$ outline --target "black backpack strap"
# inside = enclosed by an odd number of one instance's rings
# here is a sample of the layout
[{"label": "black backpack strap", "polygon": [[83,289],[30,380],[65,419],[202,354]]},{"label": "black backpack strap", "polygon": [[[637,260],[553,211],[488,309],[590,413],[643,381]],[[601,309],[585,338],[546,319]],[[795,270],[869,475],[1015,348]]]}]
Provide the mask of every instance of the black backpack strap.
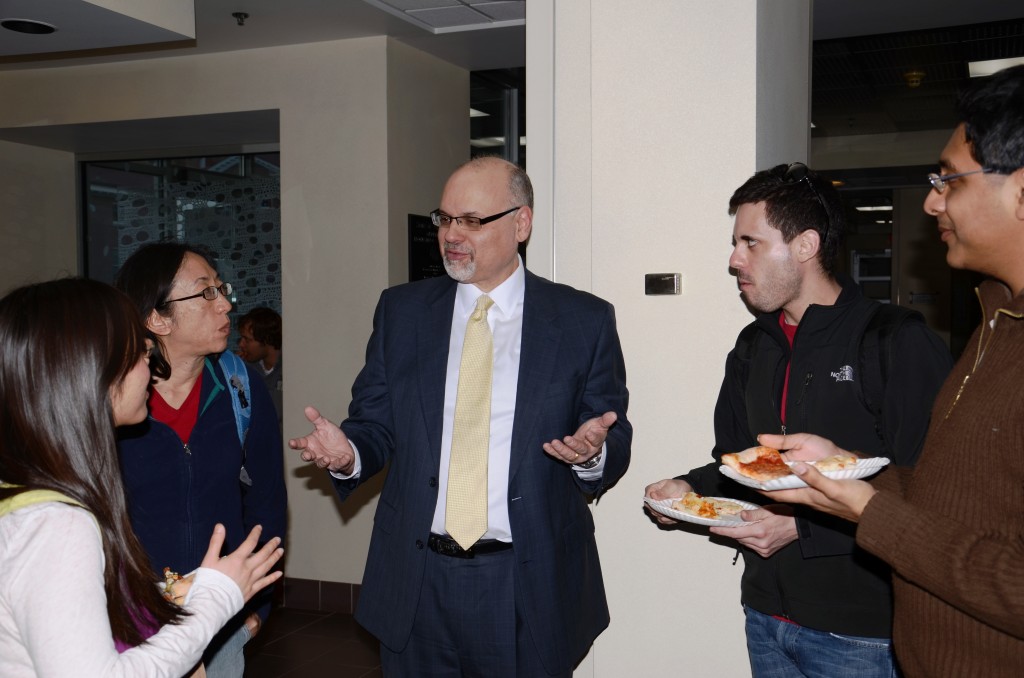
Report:
[{"label": "black backpack strap", "polygon": [[749,362],[755,354],[757,341],[760,333],[755,323],[751,323],[743,328],[737,338],[735,349],[735,354],[736,358],[745,362]]},{"label": "black backpack strap", "polygon": [[882,444],[883,453],[888,453],[888,446],[885,439],[885,425],[883,407],[886,384],[891,370],[893,349],[893,338],[906,321],[925,323],[923,316],[919,312],[893,304],[878,304],[867,324],[861,338],[859,354],[862,396],[867,408],[875,418],[875,432]]},{"label": "black backpack strap", "polygon": [[778,363],[775,359],[767,363],[757,358],[759,350],[763,350],[764,342],[772,342],[765,336],[765,332],[756,322],[748,325],[738,334],[734,354],[737,365],[737,377],[742,390],[746,421],[751,438],[755,439],[760,433],[779,430],[780,423],[776,389]]}]

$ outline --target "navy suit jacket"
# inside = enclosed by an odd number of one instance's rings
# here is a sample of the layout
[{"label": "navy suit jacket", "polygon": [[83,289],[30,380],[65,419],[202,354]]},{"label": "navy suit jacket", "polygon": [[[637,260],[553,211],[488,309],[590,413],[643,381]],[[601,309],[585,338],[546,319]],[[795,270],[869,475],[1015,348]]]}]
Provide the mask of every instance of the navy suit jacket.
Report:
[{"label": "navy suit jacket", "polygon": [[[539,278],[527,270],[518,387],[511,444],[508,502],[516,570],[517,604],[548,671],[567,671],[585,655],[596,636],[608,625],[609,617],[587,495],[597,496],[623,475],[629,463],[632,429],[626,417],[628,400],[623,359],[611,305],[595,296]],[[378,303],[364,367],[353,385],[353,400],[342,428],[359,450],[362,468],[359,479],[333,481],[342,500],[359,484],[391,463],[379,500],[356,618],[389,649],[401,652],[410,636],[422,582],[429,534],[437,500],[448,349],[457,282],[446,276],[385,289]],[[608,432],[605,470],[600,481],[582,482],[569,465],[547,456],[541,444],[573,434],[583,422],[609,411],[617,412],[618,420]]]}]

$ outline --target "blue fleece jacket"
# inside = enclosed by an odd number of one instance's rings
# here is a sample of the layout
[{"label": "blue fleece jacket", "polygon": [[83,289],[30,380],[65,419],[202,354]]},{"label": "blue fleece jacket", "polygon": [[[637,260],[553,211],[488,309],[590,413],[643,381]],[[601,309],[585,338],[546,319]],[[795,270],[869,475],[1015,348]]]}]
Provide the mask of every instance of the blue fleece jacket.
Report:
[{"label": "blue fleece jacket", "polygon": [[[245,466],[254,484],[245,489],[238,480],[243,457],[228,387],[214,355],[206,359],[202,380],[198,418],[187,446],[168,425],[151,418],[136,426],[119,428],[119,454],[132,524],[160,580],[164,566],[183,574],[198,567],[207,549],[215,523],[222,523],[227,528],[223,554],[235,550],[255,524],[263,525],[262,542],[275,536],[286,537],[286,493],[284,481],[282,436],[272,401],[261,376],[248,366],[253,415],[246,441]],[[246,609],[257,609],[265,620],[270,607],[268,594],[252,600]]]}]

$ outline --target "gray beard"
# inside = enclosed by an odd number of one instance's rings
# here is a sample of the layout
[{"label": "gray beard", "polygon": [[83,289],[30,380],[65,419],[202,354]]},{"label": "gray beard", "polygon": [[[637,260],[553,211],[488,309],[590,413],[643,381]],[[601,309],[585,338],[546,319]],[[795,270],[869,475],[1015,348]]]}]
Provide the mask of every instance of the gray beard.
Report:
[{"label": "gray beard", "polygon": [[472,278],[475,273],[475,261],[469,261],[464,264],[459,265],[452,263],[447,257],[443,257],[443,264],[448,275],[453,279],[459,282],[463,282]]}]

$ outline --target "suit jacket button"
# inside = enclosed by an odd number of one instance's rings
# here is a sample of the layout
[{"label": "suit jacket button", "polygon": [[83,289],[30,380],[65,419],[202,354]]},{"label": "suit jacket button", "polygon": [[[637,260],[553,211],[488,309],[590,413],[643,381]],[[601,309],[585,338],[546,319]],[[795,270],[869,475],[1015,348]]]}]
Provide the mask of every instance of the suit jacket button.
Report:
[{"label": "suit jacket button", "polygon": [[437,478],[435,477],[431,477],[428,482],[429,487],[433,488],[437,487],[438,483]]},{"label": "suit jacket button", "polygon": [[424,547],[424,542],[421,540],[416,540],[415,545],[418,550],[422,550]]}]

